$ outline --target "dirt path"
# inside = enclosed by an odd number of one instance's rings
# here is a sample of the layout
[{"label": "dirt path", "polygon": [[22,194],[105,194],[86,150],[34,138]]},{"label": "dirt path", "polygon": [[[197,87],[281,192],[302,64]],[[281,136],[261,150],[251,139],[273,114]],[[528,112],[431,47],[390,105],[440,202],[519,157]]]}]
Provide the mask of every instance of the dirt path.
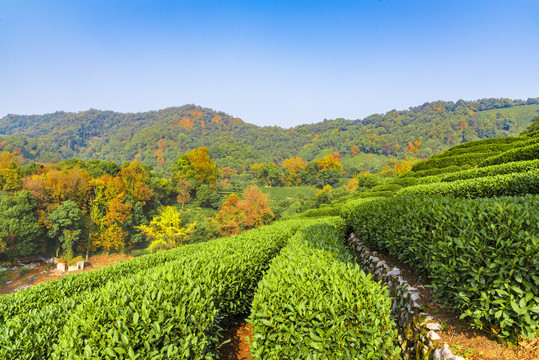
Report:
[{"label": "dirt path", "polygon": [[223,341],[230,340],[230,342],[224,345],[220,350],[222,355],[220,359],[223,360],[245,360],[252,359],[250,352],[250,345],[246,339],[247,335],[251,340],[253,336],[252,331],[252,326],[244,321],[247,316],[243,316],[232,320],[230,328],[224,333]]}]

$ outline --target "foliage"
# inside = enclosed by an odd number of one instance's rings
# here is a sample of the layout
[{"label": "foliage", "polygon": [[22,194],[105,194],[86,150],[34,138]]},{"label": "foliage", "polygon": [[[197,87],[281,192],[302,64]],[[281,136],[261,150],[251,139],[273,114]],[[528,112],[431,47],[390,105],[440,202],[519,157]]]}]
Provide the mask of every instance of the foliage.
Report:
[{"label": "foliage", "polygon": [[359,203],[345,213],[348,222],[353,228],[355,233],[375,248],[386,251],[402,260],[427,276],[438,295],[459,310],[462,316],[470,317],[476,326],[493,331],[503,338],[514,339],[518,336],[533,337],[539,321],[539,285],[537,249],[539,248],[538,234],[539,214],[536,210],[538,196],[507,197],[466,200],[446,197],[413,195]]},{"label": "foliage", "polygon": [[177,182],[180,178],[192,182],[194,189],[198,189],[202,184],[211,185],[216,183],[218,176],[218,169],[214,162],[210,157],[206,147],[200,147],[181,156],[174,164],[171,175],[172,181]]},{"label": "foliage", "polygon": [[196,196],[199,201],[201,206],[204,207],[218,209],[220,205],[221,199],[220,195],[218,193],[215,189],[211,189],[208,185],[202,184],[197,191]]},{"label": "foliage", "polygon": [[[520,147],[513,148],[507,151],[496,156],[492,156],[484,160],[479,163],[479,167],[482,167],[500,164],[517,161],[523,161],[530,160],[539,159],[539,143],[529,145]],[[536,139],[539,140],[539,138]]]},{"label": "foliage", "polygon": [[439,182],[430,184],[411,186],[401,190],[396,194],[400,195],[423,194],[471,198],[483,197],[510,196],[530,194],[539,194],[539,170],[537,169],[521,173],[514,173],[461,180],[456,180],[452,182]]},{"label": "foliage", "polygon": [[42,245],[39,241],[42,231],[38,223],[35,215],[36,203],[28,191],[22,191],[11,196],[4,192],[0,192],[0,236],[8,246],[7,251],[13,256],[23,256],[36,255]]},{"label": "foliage", "polygon": [[228,236],[239,233],[243,222],[244,216],[240,206],[240,200],[236,194],[231,194],[224,202],[215,218],[219,231],[222,236]]},{"label": "foliage", "polygon": [[229,236],[234,234],[238,234],[241,230],[245,230],[264,225],[273,219],[274,215],[269,206],[268,197],[255,186],[246,188],[242,195],[243,199],[240,200],[236,194],[231,194],[225,201],[221,207],[214,220],[222,236]]},{"label": "foliage", "polygon": [[48,236],[54,239],[58,239],[59,243],[61,243],[64,251],[68,258],[72,258],[74,247],[79,239],[81,234],[81,228],[83,215],[81,210],[75,202],[70,200],[67,200],[60,205],[57,209],[48,216],[48,220],[51,222],[51,226],[48,232]]},{"label": "foliage", "polygon": [[[193,357],[197,354],[203,354],[207,358],[217,358],[218,334],[230,316],[248,311],[257,283],[268,266],[269,261],[299,228],[314,223],[302,220],[261,228],[235,237],[187,246],[175,250],[145,256],[97,271],[68,277],[55,282],[41,284],[29,290],[51,289],[44,294],[51,294],[54,299],[47,304],[43,302],[43,297],[36,297],[37,303],[30,303],[24,293],[10,295],[12,299],[20,300],[19,305],[31,309],[14,316],[1,312],[7,320],[0,334],[0,356],[8,358],[28,359],[32,358],[87,357],[91,354],[95,357],[124,358],[132,353],[139,357],[156,356],[172,358],[177,357]],[[61,282],[67,287],[71,283],[82,285],[79,279],[94,291],[73,292],[74,297],[66,297],[53,290]],[[0,300],[0,306],[13,303]],[[131,271],[120,274],[120,269]],[[101,279],[100,274],[109,276]],[[35,295],[38,291],[29,291]]]},{"label": "foliage", "polygon": [[445,182],[451,182],[457,180],[463,180],[476,178],[490,176],[524,172],[539,169],[539,159],[535,160],[512,162],[484,167],[470,169],[445,175],[440,177],[440,181]]},{"label": "foliage", "polygon": [[190,234],[194,229],[196,225],[196,222],[191,224],[186,228],[181,227],[181,221],[180,214],[176,208],[171,206],[164,206],[160,211],[158,215],[152,219],[149,225],[142,225],[138,227],[145,235],[152,239],[152,241],[148,249],[149,252],[153,252],[157,249],[171,249],[180,246],[189,238]]},{"label": "foliage", "polygon": [[345,241],[342,224],[338,226],[341,231],[328,223],[304,228],[291,239],[288,245],[272,263],[270,269],[260,282],[252,306],[250,321],[253,325],[254,337],[251,344],[251,352],[255,358],[326,358],[330,359],[349,358],[399,358],[399,349],[394,343],[397,333],[392,328],[394,324],[389,317],[391,302],[386,291],[362,272],[344,245]]},{"label": "foliage", "polygon": [[[325,156],[324,151],[339,152],[343,158],[360,158],[365,154],[403,159],[409,154],[407,143],[413,143],[417,158],[426,158],[453,145],[472,140],[516,135],[530,124],[530,120],[537,116],[538,100],[482,99],[477,101],[431,102],[400,111],[392,110],[384,114],[377,114],[356,120],[337,119],[286,129],[275,127],[259,127],[245,123],[224,113],[192,105],[188,105],[143,113],[129,114],[92,110],[75,113],[58,112],[53,114],[22,116],[10,114],[0,119],[0,151],[20,152],[25,159],[50,162],[73,158],[79,158],[85,161],[99,159],[120,163],[135,160],[154,166],[159,172],[168,173],[174,161],[191,150],[206,146],[219,167],[229,167],[241,172],[253,163],[268,162],[278,163],[296,156],[307,162]],[[97,165],[93,178],[105,175]],[[365,169],[371,170],[373,162],[365,164]],[[112,176],[116,175],[111,168],[107,173]],[[415,142],[421,139],[416,151]],[[87,167],[88,172],[95,171]]]}]

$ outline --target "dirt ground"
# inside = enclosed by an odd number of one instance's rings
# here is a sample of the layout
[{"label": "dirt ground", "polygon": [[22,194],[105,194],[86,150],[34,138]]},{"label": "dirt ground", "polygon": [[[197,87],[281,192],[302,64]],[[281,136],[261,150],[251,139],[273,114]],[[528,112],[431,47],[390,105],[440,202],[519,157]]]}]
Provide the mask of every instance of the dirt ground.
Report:
[{"label": "dirt ground", "polygon": [[230,327],[224,334],[223,341],[228,340],[231,341],[221,347],[220,351],[222,355],[220,359],[223,360],[247,360],[252,359],[250,352],[250,344],[246,341],[247,336],[251,339],[253,338],[252,329],[252,325],[245,322],[246,315],[242,317],[239,317],[233,320]]},{"label": "dirt ground", "polygon": [[58,279],[67,275],[80,273],[95,270],[105,266],[131,259],[132,256],[121,254],[111,254],[109,255],[103,254],[90,257],[85,263],[84,269],[75,271],[62,273],[56,270],[56,264],[52,263],[38,262],[34,263],[38,266],[31,268],[16,267],[16,269],[8,271],[6,276],[2,280],[0,284],[0,295],[8,294],[39,283]]}]

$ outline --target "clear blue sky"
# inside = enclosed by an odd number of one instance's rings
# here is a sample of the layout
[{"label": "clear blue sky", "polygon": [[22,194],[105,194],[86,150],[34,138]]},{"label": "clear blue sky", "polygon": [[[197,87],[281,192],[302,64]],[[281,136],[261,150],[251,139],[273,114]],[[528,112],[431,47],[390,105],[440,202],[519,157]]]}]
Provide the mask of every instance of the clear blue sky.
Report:
[{"label": "clear blue sky", "polygon": [[526,98],[539,96],[539,1],[382,0],[272,1],[235,1],[49,0],[0,0],[0,116],[10,113],[29,114],[52,112],[57,110],[78,111],[92,108],[125,112],[139,112],[192,103],[228,113],[250,123],[286,127],[340,117],[355,119],[395,109],[403,109],[434,100],[471,100],[488,97]]}]

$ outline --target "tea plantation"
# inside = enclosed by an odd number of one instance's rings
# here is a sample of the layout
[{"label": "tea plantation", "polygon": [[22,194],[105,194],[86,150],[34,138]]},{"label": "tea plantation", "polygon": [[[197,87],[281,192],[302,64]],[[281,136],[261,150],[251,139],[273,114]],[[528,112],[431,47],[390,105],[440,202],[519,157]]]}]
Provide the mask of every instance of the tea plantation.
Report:
[{"label": "tea plantation", "polygon": [[346,247],[346,237],[352,230],[373,248],[398,257],[429,281],[436,294],[477,327],[487,329],[510,341],[538,336],[539,315],[539,177],[539,136],[532,132],[521,137],[482,140],[460,145],[415,165],[412,171],[364,192],[351,194],[331,204],[236,236],[185,246],[175,250],[149,255],[91,272],[37,285],[27,290],[0,298],[0,359],[219,359],[223,333],[234,315],[251,314],[248,320],[253,326],[251,353],[255,359],[400,359],[394,321],[389,317],[391,302],[386,290],[361,271]]}]

